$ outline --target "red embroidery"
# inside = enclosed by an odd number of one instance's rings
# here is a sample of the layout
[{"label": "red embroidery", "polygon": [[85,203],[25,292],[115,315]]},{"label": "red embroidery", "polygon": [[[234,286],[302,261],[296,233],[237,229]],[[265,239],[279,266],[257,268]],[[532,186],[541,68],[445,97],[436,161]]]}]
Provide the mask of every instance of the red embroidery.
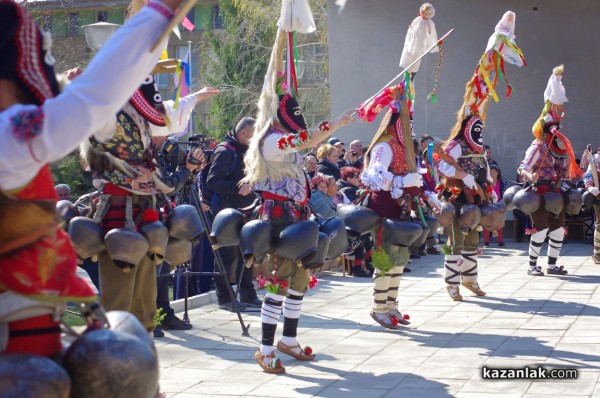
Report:
[{"label": "red embroidery", "polygon": [[44,115],[43,110],[40,106],[34,109],[21,111],[11,118],[12,134],[19,142],[26,142],[41,134],[43,126]]}]

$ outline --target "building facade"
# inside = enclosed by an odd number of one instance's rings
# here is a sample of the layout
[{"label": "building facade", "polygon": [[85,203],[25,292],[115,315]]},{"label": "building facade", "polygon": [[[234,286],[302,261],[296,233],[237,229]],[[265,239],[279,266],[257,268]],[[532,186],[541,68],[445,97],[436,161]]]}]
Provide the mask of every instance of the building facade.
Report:
[{"label": "building facade", "polygon": [[[426,98],[432,87],[438,59],[437,53],[426,56],[416,77],[415,132],[417,136],[426,134],[445,139],[454,123],[458,109],[462,104],[465,84],[470,78],[496,24],[508,9],[516,13],[516,40],[523,51],[528,65],[520,69],[507,63],[505,68],[507,80],[515,87],[511,98],[505,99],[506,89],[502,83],[497,84],[500,103],[490,101],[484,139],[493,149],[495,159],[500,163],[505,180],[514,180],[517,167],[533,139],[531,127],[543,108],[543,93],[553,68],[560,64],[566,65],[563,80],[569,102],[564,105],[565,117],[562,130],[570,137],[577,157],[581,155],[586,144],[591,143],[595,148],[600,146],[596,129],[594,115],[600,104],[600,97],[597,89],[600,84],[600,76],[597,72],[600,44],[591,30],[600,11],[600,3],[590,0],[571,2],[559,0],[509,0],[503,1],[479,0],[430,1],[436,10],[434,20],[439,38],[453,27],[455,32],[444,42],[444,58],[437,94],[437,104],[428,103]],[[422,0],[349,0],[341,13],[333,0],[328,0],[329,55],[332,115],[355,107],[368,98],[400,72],[398,64],[408,26],[417,15]],[[354,123],[338,134],[346,142],[358,138],[367,143],[371,140],[380,119],[373,124]]]}]

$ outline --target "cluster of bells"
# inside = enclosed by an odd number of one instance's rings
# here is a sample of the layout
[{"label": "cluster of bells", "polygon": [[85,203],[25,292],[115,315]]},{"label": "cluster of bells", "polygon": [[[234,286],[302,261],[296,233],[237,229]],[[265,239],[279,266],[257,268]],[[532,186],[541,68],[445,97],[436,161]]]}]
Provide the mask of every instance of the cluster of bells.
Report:
[{"label": "cluster of bells", "polygon": [[46,357],[28,354],[1,354],[0,359],[0,389],[5,397],[34,398],[45,398],[68,397],[72,398],[101,397],[126,398],[135,397],[156,397],[159,390],[158,381],[159,375],[158,356],[152,339],[147,331],[133,315],[124,311],[112,311],[104,314],[102,309],[101,323],[94,329],[88,330],[81,335],[71,344],[63,343],[64,351],[60,361],[56,362]]},{"label": "cluster of bells", "polygon": [[171,209],[164,223],[158,220],[158,215],[146,218],[137,231],[130,228],[114,228],[105,234],[99,224],[92,219],[80,216],[76,216],[77,210],[71,202],[64,200],[57,203],[57,213],[61,224],[66,227],[76,252],[80,258],[85,259],[96,256],[104,251],[109,254],[115,265],[127,272],[138,264],[146,255],[157,264],[165,261],[174,266],[180,265],[189,261],[191,256],[192,244],[200,239],[205,231],[198,212],[195,207],[188,205],[181,205]]},{"label": "cluster of bells", "polygon": [[509,210],[515,209],[521,212],[525,215],[529,215],[535,212],[543,206],[547,212],[557,215],[563,210],[570,215],[575,215],[579,214],[582,208],[591,209],[596,202],[596,197],[583,188],[576,189],[568,188],[561,189],[561,192],[547,192],[542,196],[537,194],[532,186],[525,188],[519,185],[515,185],[507,189],[504,194],[503,200]]}]

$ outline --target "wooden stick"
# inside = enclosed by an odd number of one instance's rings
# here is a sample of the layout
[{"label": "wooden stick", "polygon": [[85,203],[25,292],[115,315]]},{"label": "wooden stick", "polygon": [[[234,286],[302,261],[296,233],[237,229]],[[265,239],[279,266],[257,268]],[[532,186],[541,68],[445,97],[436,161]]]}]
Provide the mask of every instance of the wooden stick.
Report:
[{"label": "wooden stick", "polygon": [[[361,103],[366,104],[382,92],[400,77],[404,75],[407,70],[409,69],[420,60],[430,52],[434,48],[454,31],[454,28],[453,28],[445,34],[440,38],[422,54],[417,58],[390,81],[379,90],[372,96],[366,100]],[[351,115],[353,116],[358,112],[355,112]]]},{"label": "wooden stick", "polygon": [[174,27],[182,21],[188,13],[196,4],[197,0],[183,0],[173,17],[163,32],[160,37],[154,44],[151,49],[151,52],[155,51],[157,47],[163,43],[169,36]]}]

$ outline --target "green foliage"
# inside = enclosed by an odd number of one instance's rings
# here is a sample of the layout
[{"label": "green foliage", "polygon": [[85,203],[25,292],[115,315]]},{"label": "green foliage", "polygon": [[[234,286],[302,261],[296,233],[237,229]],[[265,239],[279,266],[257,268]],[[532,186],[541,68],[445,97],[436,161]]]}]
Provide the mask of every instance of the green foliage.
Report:
[{"label": "green foliage", "polygon": [[52,174],[56,184],[66,184],[70,186],[71,190],[71,199],[75,200],[80,196],[94,190],[92,183],[91,173],[84,171],[81,165],[81,159],[78,151],[74,151],[62,159],[51,165]]},{"label": "green foliage", "polygon": [[394,266],[391,261],[388,254],[384,249],[380,247],[375,250],[372,255],[372,263],[373,267],[377,269],[381,272],[382,276],[391,270]]},{"label": "green foliage", "polygon": [[162,322],[166,316],[166,314],[163,310],[162,308],[158,308],[153,318],[153,319],[155,326],[160,326]]},{"label": "green foliage", "polygon": [[[271,0],[220,0],[219,5],[224,24],[224,30],[207,31],[207,39],[201,48],[201,74],[206,85],[221,89],[221,94],[211,99],[208,111],[209,118],[207,130],[202,132],[220,138],[233,128],[240,118],[246,116],[256,116],[258,98],[261,91],[277,29],[276,23],[280,13],[280,2]],[[319,57],[313,57],[307,68],[312,71],[313,80],[309,89],[300,81],[300,100],[307,122],[311,125],[328,117],[329,107],[329,90],[327,84],[327,48],[323,44],[327,38],[326,19],[326,2],[314,0],[311,5],[317,26],[317,34],[298,35],[298,44],[315,43],[319,46]]]}]

